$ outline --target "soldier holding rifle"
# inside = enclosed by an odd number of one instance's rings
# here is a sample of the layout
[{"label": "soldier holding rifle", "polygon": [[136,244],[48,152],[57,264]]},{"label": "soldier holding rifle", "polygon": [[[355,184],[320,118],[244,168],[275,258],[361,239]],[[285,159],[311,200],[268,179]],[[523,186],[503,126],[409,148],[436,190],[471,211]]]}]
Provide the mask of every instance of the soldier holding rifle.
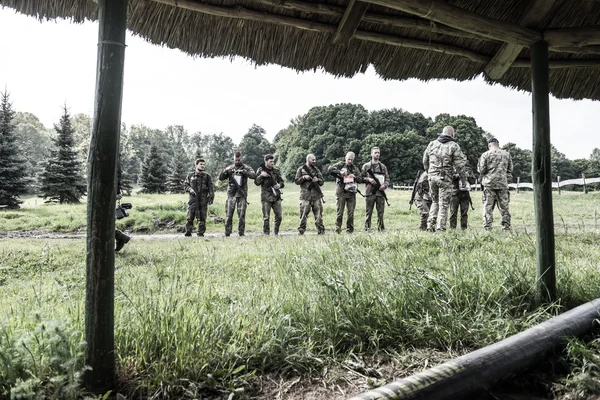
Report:
[{"label": "soldier holding rifle", "polygon": [[184,190],[189,194],[187,214],[186,218],[185,237],[191,237],[194,219],[198,218],[198,227],[197,236],[204,236],[206,229],[206,222],[208,205],[212,204],[214,199],[214,187],[212,177],[205,170],[205,160],[200,158],[195,161],[195,171],[188,175],[184,183]]},{"label": "soldier holding rifle", "polygon": [[227,191],[226,210],[225,236],[230,237],[232,230],[232,223],[234,211],[237,209],[238,219],[238,232],[239,236],[244,236],[245,232],[245,215],[248,202],[247,199],[248,179],[254,179],[256,175],[252,167],[243,163],[242,154],[237,150],[234,155],[234,164],[227,167],[220,173],[219,180],[229,179]]},{"label": "soldier holding rifle", "polygon": [[366,185],[365,198],[366,204],[365,227],[365,231],[369,231],[371,226],[371,220],[374,207],[377,209],[377,225],[379,232],[385,229],[383,220],[384,214],[385,203],[389,204],[385,190],[390,186],[390,177],[386,166],[380,162],[380,149],[374,146],[371,150],[371,161],[364,164],[362,168],[362,176]]},{"label": "soldier holding rifle", "polygon": [[308,154],[306,158],[306,164],[298,168],[295,178],[295,183],[300,186],[300,223],[298,229],[300,235],[303,235],[306,229],[307,219],[311,209],[315,218],[315,224],[318,234],[324,234],[325,230],[322,218],[324,197],[320,187],[325,183],[321,172],[316,165],[316,158],[314,154]]},{"label": "soldier holding rifle", "polygon": [[282,178],[279,170],[274,164],[274,156],[268,153],[264,158],[264,162],[257,171],[255,181],[256,186],[261,186],[261,197],[263,220],[263,234],[270,235],[270,212],[273,208],[274,216],[274,234],[278,235],[281,222],[282,222],[281,190],[284,186],[284,182]]}]

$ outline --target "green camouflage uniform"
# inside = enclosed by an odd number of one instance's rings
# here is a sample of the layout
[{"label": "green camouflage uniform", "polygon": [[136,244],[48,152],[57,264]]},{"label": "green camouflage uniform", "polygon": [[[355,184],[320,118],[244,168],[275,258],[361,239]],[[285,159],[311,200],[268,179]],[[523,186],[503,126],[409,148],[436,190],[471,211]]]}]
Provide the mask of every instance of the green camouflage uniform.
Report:
[{"label": "green camouflage uniform", "polygon": [[[190,235],[192,231],[194,219],[198,218],[198,229],[197,234],[200,236],[204,235],[206,228],[206,222],[208,205],[213,203],[214,197],[214,188],[212,179],[209,173],[203,172],[195,172],[189,174],[184,182],[184,190],[189,193],[185,231],[186,235]],[[192,196],[192,189],[196,194]]]},{"label": "green camouflage uniform", "polygon": [[[315,219],[315,224],[318,234],[323,234],[325,230],[322,217],[323,207],[321,199],[323,197],[319,187],[325,183],[319,168],[306,165],[304,165],[297,170],[295,178],[295,183],[300,186],[300,222],[298,230],[301,235],[305,233],[308,215],[312,209]],[[319,180],[317,182],[307,181],[302,177],[306,175],[315,177]]]},{"label": "green camouflage uniform", "polygon": [[[284,187],[284,182],[281,176],[280,170],[276,167],[269,169],[263,165],[256,171],[256,177],[254,181],[257,186],[261,186],[261,197],[263,220],[263,234],[270,235],[270,215],[271,209],[273,209],[274,215],[274,234],[278,236],[280,225],[282,221],[281,189]],[[262,171],[266,171],[269,175],[268,177],[262,177]],[[281,185],[279,189],[274,189],[273,186],[277,184]]]},{"label": "green camouflage uniform", "polygon": [[380,162],[376,163],[368,162],[363,165],[361,174],[366,186],[365,195],[366,206],[365,225],[365,231],[369,230],[371,226],[371,220],[374,207],[377,209],[377,222],[378,230],[382,232],[385,228],[384,223],[384,214],[385,202],[384,193],[376,188],[377,185],[372,185],[367,179],[373,177],[367,172],[370,170],[376,175],[383,175],[383,182],[379,182],[379,184],[385,186],[386,188],[390,186],[390,177],[386,166]]},{"label": "green camouflage uniform", "polygon": [[451,136],[441,135],[435,140],[430,142],[424,153],[423,160],[424,169],[427,171],[432,202],[427,224],[427,230],[432,231],[436,230],[445,231],[448,214],[448,210],[452,194],[452,176],[456,170],[460,176],[462,181],[466,185],[466,178],[464,170],[466,163],[466,158],[458,145]]},{"label": "green camouflage uniform", "polygon": [[[245,233],[245,216],[247,205],[248,184],[247,183],[248,179],[255,179],[256,176],[254,171],[249,165],[243,164],[241,167],[231,166],[222,171],[218,180],[230,179],[227,190],[226,211],[225,235],[230,236],[232,229],[233,214],[237,208],[238,218],[238,234],[242,237]],[[239,188],[234,180],[236,175],[241,177],[241,184]]]},{"label": "green camouflage uniform", "polygon": [[510,154],[507,151],[500,149],[489,150],[480,157],[478,165],[478,170],[480,174],[484,188],[482,197],[483,201],[483,225],[485,230],[492,230],[493,212],[494,205],[497,203],[501,214],[501,223],[504,231],[509,231],[511,224],[511,218],[509,210],[509,204],[510,198],[508,186],[508,182],[512,179],[512,173],[513,165]]},{"label": "green camouflage uniform", "polygon": [[453,190],[450,205],[450,210],[449,223],[451,229],[456,229],[459,209],[460,209],[460,225],[463,230],[468,228],[468,214],[470,202],[469,201],[470,196],[469,192],[459,190],[461,184],[459,176],[455,174],[453,177]]},{"label": "green camouflage uniform", "polygon": [[[360,169],[355,164],[347,165],[345,161],[342,161],[330,166],[327,172],[336,178],[336,232],[340,234],[343,220],[344,210],[346,207],[347,211],[346,231],[351,234],[354,230],[354,213],[356,205],[356,192],[345,190],[345,185],[342,178],[346,175],[355,174],[355,183],[358,184],[363,182]],[[340,172],[343,168],[347,169],[345,173]]]},{"label": "green camouflage uniform", "polygon": [[430,210],[432,204],[432,200],[429,191],[429,185],[427,173],[423,172],[420,176],[417,182],[416,192],[415,197],[415,201],[418,209],[420,213],[420,230],[427,230],[427,222]]}]

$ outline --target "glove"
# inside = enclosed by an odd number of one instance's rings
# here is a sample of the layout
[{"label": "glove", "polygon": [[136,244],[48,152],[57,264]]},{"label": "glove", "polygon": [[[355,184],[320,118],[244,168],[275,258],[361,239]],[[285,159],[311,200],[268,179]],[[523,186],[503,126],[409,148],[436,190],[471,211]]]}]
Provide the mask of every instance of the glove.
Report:
[{"label": "glove", "polygon": [[471,189],[471,187],[469,183],[468,182],[459,189],[462,191],[470,191]]}]

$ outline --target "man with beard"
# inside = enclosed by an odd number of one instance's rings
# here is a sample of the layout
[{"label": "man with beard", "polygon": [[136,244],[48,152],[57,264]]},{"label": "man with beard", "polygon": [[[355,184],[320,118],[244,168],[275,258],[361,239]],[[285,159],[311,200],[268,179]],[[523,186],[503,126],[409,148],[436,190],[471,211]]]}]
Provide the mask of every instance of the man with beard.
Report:
[{"label": "man with beard", "polygon": [[323,194],[320,187],[324,184],[324,180],[320,170],[316,165],[316,156],[313,154],[308,154],[306,158],[306,164],[298,168],[295,178],[295,183],[300,186],[300,223],[298,229],[300,235],[303,235],[306,229],[307,219],[311,209],[315,218],[315,224],[318,234],[324,234],[325,230],[322,219],[323,207],[322,202]]},{"label": "man with beard", "polygon": [[251,166],[243,164],[242,155],[238,150],[234,155],[234,164],[227,167],[220,173],[219,180],[230,179],[227,190],[226,211],[225,234],[226,238],[231,235],[232,229],[233,212],[237,209],[238,219],[238,232],[239,236],[244,236],[245,232],[245,215],[248,202],[247,201],[248,179],[253,179],[257,176]]},{"label": "man with beard", "polygon": [[351,234],[354,230],[354,213],[356,205],[356,194],[358,191],[358,184],[363,182],[360,169],[354,164],[355,154],[352,152],[348,152],[344,161],[331,165],[328,170],[331,175],[336,177],[336,199],[337,197],[336,233],[341,233],[344,211],[345,207],[347,209],[346,232]]},{"label": "man with beard", "polygon": [[369,231],[371,226],[371,221],[373,210],[376,206],[377,212],[377,226],[379,231],[383,231],[385,227],[383,218],[385,205],[387,198],[385,191],[390,186],[390,177],[386,166],[380,162],[380,149],[374,146],[371,150],[371,161],[363,165],[362,170],[362,177],[366,185],[365,199],[366,203],[365,231]]},{"label": "man with beard", "polygon": [[189,195],[185,231],[185,236],[189,237],[192,233],[194,219],[198,218],[198,227],[197,236],[204,236],[206,229],[206,222],[208,205],[212,204],[214,199],[214,188],[211,176],[205,172],[205,160],[200,158],[196,160],[195,172],[188,175],[184,183],[184,189]]},{"label": "man with beard", "polygon": [[274,214],[274,234],[278,235],[280,226],[282,219],[281,190],[284,186],[284,182],[282,178],[279,170],[275,165],[274,155],[268,154],[264,156],[264,165],[257,170],[255,181],[256,186],[261,186],[261,197],[263,220],[263,234],[270,235],[270,213],[272,208]]}]

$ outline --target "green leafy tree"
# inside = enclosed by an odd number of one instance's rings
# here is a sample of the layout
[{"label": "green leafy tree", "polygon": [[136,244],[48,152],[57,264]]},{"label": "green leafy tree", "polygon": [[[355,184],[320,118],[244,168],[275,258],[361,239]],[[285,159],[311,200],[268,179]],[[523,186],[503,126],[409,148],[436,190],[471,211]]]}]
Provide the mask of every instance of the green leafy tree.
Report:
[{"label": "green leafy tree", "polygon": [[263,162],[264,158],[264,155],[274,153],[275,149],[265,136],[266,132],[263,128],[255,124],[254,124],[243,137],[239,144],[238,149],[243,155],[244,162],[256,170]]},{"label": "green leafy tree", "polygon": [[[47,162],[52,144],[51,135],[35,115],[27,112],[16,112],[14,119],[15,129],[15,136],[19,138],[18,143],[20,153],[26,158],[26,176],[31,177],[38,176],[43,169]],[[39,193],[40,189],[40,181],[30,179],[28,185],[28,194]]]},{"label": "green leafy tree", "polygon": [[186,157],[175,157],[174,164],[175,164],[169,176],[167,183],[167,190],[172,193],[184,193],[183,184],[184,181],[191,170],[190,163]]},{"label": "green leafy tree", "polygon": [[385,109],[373,111],[370,115],[372,127],[374,133],[403,133],[412,130],[423,136],[427,135],[427,128],[432,124],[432,120],[419,113],[414,114],[400,109],[392,108],[394,109]]},{"label": "green leafy tree", "polygon": [[5,90],[0,96],[0,205],[5,206],[11,209],[18,209],[21,202],[18,198],[27,192],[27,185],[28,181],[26,173],[27,169],[27,160],[20,155],[15,128],[14,119],[15,113],[12,108],[12,104],[9,99],[9,93]]},{"label": "green leafy tree", "polygon": [[81,173],[81,164],[74,146],[74,130],[72,126],[71,117],[65,104],[59,124],[54,126],[57,136],[54,140],[55,149],[51,151],[51,155],[41,176],[41,188],[42,196],[47,202],[72,203],[78,203],[81,197],[86,194],[86,182]]},{"label": "green leafy tree", "polygon": [[532,178],[531,174],[532,168],[532,151],[527,149],[522,149],[517,147],[515,143],[510,142],[501,147],[510,153],[513,164],[513,180],[516,184],[517,177],[518,179],[519,177],[521,182],[532,182]]},{"label": "green leafy tree", "polygon": [[157,145],[151,145],[149,153],[144,162],[142,169],[140,185],[145,193],[165,193],[167,190],[167,185],[166,183],[169,172],[164,160]]},{"label": "green leafy tree", "polygon": [[580,177],[581,172],[576,164],[571,160],[567,158],[564,153],[559,152],[552,144],[551,148],[552,170],[552,177],[555,181],[559,175],[562,180],[571,179]]}]

